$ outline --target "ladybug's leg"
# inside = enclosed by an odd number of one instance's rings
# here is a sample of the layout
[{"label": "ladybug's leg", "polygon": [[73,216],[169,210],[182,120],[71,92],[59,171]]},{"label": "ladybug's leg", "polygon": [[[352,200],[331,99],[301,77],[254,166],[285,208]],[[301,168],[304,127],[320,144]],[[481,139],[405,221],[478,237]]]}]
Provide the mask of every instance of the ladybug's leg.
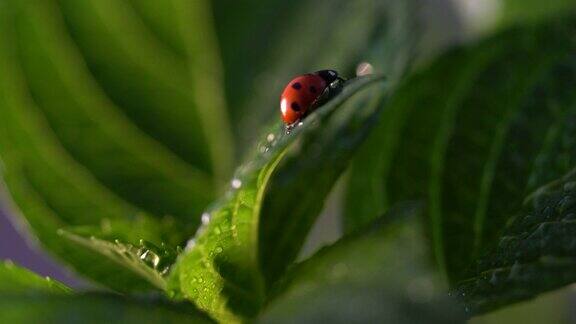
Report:
[{"label": "ladybug's leg", "polygon": [[342,91],[345,80],[341,78],[339,78],[333,82],[327,87],[323,91],[318,97],[311,105],[311,109],[306,112],[308,113],[325,104],[329,100]]},{"label": "ladybug's leg", "polygon": [[310,107],[306,113],[312,112],[313,111],[324,104],[332,97],[331,92],[331,88],[332,87],[328,86],[323,91],[312,103]]},{"label": "ladybug's leg", "polygon": [[340,77],[338,77],[337,80],[331,83],[328,88],[330,89],[332,95],[335,95],[341,92],[346,81],[346,80]]},{"label": "ladybug's leg", "polygon": [[300,124],[302,119],[298,119],[298,120],[291,124],[289,124],[285,126],[286,132],[288,134],[297,126]]}]

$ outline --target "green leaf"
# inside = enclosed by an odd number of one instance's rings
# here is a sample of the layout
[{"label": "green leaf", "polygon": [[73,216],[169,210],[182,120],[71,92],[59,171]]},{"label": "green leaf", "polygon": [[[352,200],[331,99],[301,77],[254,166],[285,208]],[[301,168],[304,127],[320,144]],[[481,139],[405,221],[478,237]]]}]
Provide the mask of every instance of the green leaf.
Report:
[{"label": "green leaf", "polygon": [[171,0],[160,2],[150,1],[130,0],[131,5],[150,30],[161,42],[184,60],[188,67],[191,80],[192,94],[197,104],[200,116],[204,125],[204,132],[209,134],[208,138],[210,153],[219,185],[225,180],[232,168],[232,160],[233,142],[224,95],[223,67],[220,61],[219,50],[215,33],[211,1],[205,0],[196,1],[178,0]]},{"label": "green leaf", "polygon": [[7,323],[51,323],[72,322],[107,323],[137,323],[215,323],[190,305],[176,305],[160,299],[126,298],[115,295],[99,294],[84,294],[69,296],[39,295],[30,296],[24,295],[10,296],[6,298],[0,294],[0,320]]},{"label": "green leaf", "polygon": [[[562,287],[576,281],[574,270],[576,263],[576,242],[574,238],[576,233],[574,222],[576,218],[576,171],[572,171],[565,176],[541,188],[529,197],[519,215],[500,239],[497,246],[491,253],[480,259],[472,276],[458,283],[453,291],[454,295],[460,297],[472,315],[483,313],[520,301],[532,298],[541,293]],[[573,128],[575,118],[571,122]]]},{"label": "green leaf", "polygon": [[567,58],[573,49],[569,36],[573,30],[570,21],[564,19],[556,22],[511,30],[486,40],[475,46],[452,51],[437,60],[426,69],[407,79],[394,94],[381,117],[379,126],[361,150],[351,174],[347,208],[349,229],[360,226],[386,209],[389,204],[407,199],[425,199],[428,203],[431,235],[439,267],[454,281],[462,277],[475,258],[489,251],[513,212],[522,201],[529,177],[541,147],[545,145],[544,135],[557,119],[555,108],[543,109],[532,101],[540,94],[539,85],[546,82],[550,70]]},{"label": "green leaf", "polygon": [[14,294],[30,295],[40,293],[63,294],[68,294],[70,290],[62,284],[47,277],[46,278],[42,278],[31,272],[15,265],[10,261],[3,261],[0,265],[0,300],[4,300],[3,295]]},{"label": "green leaf", "polygon": [[[136,245],[122,242],[116,238],[113,242],[93,237],[87,238],[76,234],[62,230],[58,232],[64,237],[73,242],[78,244],[78,248],[83,247],[98,253],[141,277],[160,290],[166,290],[166,282],[164,277],[168,272],[171,264],[175,262],[178,251],[163,245],[159,247],[152,243],[142,240]],[[94,233],[94,229],[89,232]]]},{"label": "green leaf", "polygon": [[454,302],[450,301],[438,279],[430,270],[422,227],[415,216],[421,208],[409,204],[394,209],[392,213],[384,218],[384,223],[342,239],[333,245],[324,248],[307,260],[295,266],[288,274],[277,290],[274,298],[262,314],[259,323],[317,323],[321,322],[340,323],[374,323],[378,322],[395,323],[455,323],[464,321],[464,313]]},{"label": "green leaf", "polygon": [[[224,168],[230,160],[230,142],[227,120],[218,83],[218,66],[212,67],[215,56],[213,39],[209,36],[210,30],[209,21],[205,15],[209,14],[204,1],[193,2],[175,1],[166,2],[167,10],[172,10],[171,20],[186,47],[187,56],[183,57],[167,48],[144,23],[150,20],[142,19],[129,3],[111,0],[99,1],[81,1],[57,0],[67,27],[93,76],[108,96],[139,127],[198,169],[211,173],[228,172]],[[214,134],[216,128],[221,134]]]},{"label": "green leaf", "polygon": [[[23,218],[44,246],[84,275],[117,290],[150,289],[148,283],[108,261],[98,262],[98,254],[78,249],[57,235],[57,229],[87,225],[110,234],[112,228],[116,239],[132,243],[142,239],[156,243],[180,244],[196,230],[200,222],[197,216],[214,197],[216,181],[226,175],[230,156],[226,120],[218,88],[218,63],[206,29],[210,24],[205,17],[207,8],[197,1],[193,4],[174,0],[169,10],[177,10],[182,17],[180,39],[190,53],[172,62],[174,54],[147,38],[151,34],[128,5],[118,1],[93,3],[99,9],[124,8],[121,12],[131,18],[124,21],[138,30],[129,36],[135,39],[129,52],[106,45],[98,47],[98,53],[110,59],[106,68],[114,68],[114,75],[105,80],[94,73],[95,63],[88,58],[77,38],[80,30],[72,27],[62,7],[54,1],[5,1],[0,4],[0,154],[3,180],[8,198],[15,202],[11,209],[15,217]],[[164,135],[144,127],[137,121],[128,119],[124,100],[156,123],[158,127],[179,127],[184,134],[173,134],[172,143],[205,148],[210,152],[198,152],[218,162],[212,165],[186,161],[170,143],[158,141]],[[80,8],[72,13],[90,16],[88,20],[112,19],[115,15]],[[108,30],[90,30],[91,38],[83,39],[88,43],[107,37]],[[220,121],[217,125],[198,116],[197,111],[202,109]],[[201,128],[221,129],[205,143]],[[169,78],[161,64],[168,61],[178,73]],[[108,92],[110,88],[122,91],[123,98],[114,97]],[[185,15],[192,15],[196,22],[192,30]],[[161,104],[149,96],[171,97]],[[167,124],[172,119],[179,120],[176,125]]]},{"label": "green leaf", "polygon": [[169,323],[211,323],[213,322],[196,309],[189,305],[170,303],[160,298],[154,297],[126,299],[117,295],[88,293],[72,294],[69,288],[49,278],[43,278],[25,269],[16,266],[7,260],[0,264],[0,321],[8,323],[36,323],[40,322],[47,323],[68,322],[82,320],[91,322],[124,323],[158,322]]},{"label": "green leaf", "polygon": [[221,321],[234,321],[255,315],[264,301],[266,290],[295,258],[331,187],[345,167],[356,146],[365,136],[380,107],[385,90],[379,77],[365,77],[347,81],[341,94],[310,116],[290,134],[286,134],[283,125],[276,125],[273,132],[267,135],[254,154],[253,158],[239,169],[226,196],[209,209],[202,217],[204,225],[189,243],[185,253],[180,257],[170,276],[169,288],[175,293],[193,301],[202,309]]},{"label": "green leaf", "polygon": [[2,161],[2,179],[7,189],[7,193],[16,205],[11,207],[13,215],[25,217],[33,232],[50,251],[67,262],[80,273],[115,289],[126,290],[149,288],[149,286],[133,275],[119,271],[116,266],[106,262],[95,262],[94,254],[77,250],[57,235],[57,230],[62,227],[83,225],[108,226],[112,224],[131,223],[132,227],[125,226],[126,230],[121,238],[129,240],[142,239],[157,241],[162,235],[159,231],[165,228],[160,222],[144,214],[136,208],[115,196],[80,165],[63,149],[27,90],[24,78],[18,67],[17,53],[13,41],[13,8],[4,2],[0,22],[0,108],[0,154]]},{"label": "green leaf", "polygon": [[531,141],[526,128],[537,131],[532,137],[542,138],[542,143],[531,167],[523,194],[524,200],[516,209],[508,211],[514,220],[503,233],[489,253],[485,253],[466,274],[466,278],[455,285],[454,293],[461,297],[472,314],[483,313],[516,302],[534,297],[541,293],[558,288],[576,281],[572,274],[574,250],[571,219],[574,215],[573,211],[574,167],[576,163],[576,143],[574,139],[576,135],[576,110],[574,104],[576,98],[571,90],[576,84],[576,66],[571,58],[565,63],[558,64],[540,84],[529,101],[530,105],[524,108],[524,132],[517,132],[517,143],[529,144]]},{"label": "green leaf", "polygon": [[499,18],[496,27],[503,28],[512,25],[523,25],[529,23],[537,23],[540,21],[548,19],[552,19],[557,16],[569,13],[574,13],[576,9],[576,1],[572,0],[553,0],[544,2],[536,0],[504,0],[499,6]]},{"label": "green leaf", "polygon": [[[67,31],[58,9],[49,1],[31,1],[14,5],[14,34],[9,36],[18,47],[18,59],[13,64],[22,66],[22,80],[26,82],[31,99],[45,117],[57,138],[71,156],[90,171],[98,181],[125,200],[143,209],[160,216],[167,214],[189,221],[189,215],[200,212],[213,197],[213,185],[211,176],[205,171],[185,163],[171,152],[136,127],[106,95],[94,79],[84,60]],[[199,223],[192,223],[189,230],[193,231]]]}]

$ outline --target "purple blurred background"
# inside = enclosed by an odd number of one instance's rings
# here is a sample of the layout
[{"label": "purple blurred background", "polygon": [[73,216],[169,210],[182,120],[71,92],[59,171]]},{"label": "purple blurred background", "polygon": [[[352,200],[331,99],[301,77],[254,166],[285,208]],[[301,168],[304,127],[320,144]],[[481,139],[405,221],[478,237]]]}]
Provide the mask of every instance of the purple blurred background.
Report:
[{"label": "purple blurred background", "polygon": [[63,282],[70,286],[77,287],[81,285],[79,280],[70,273],[64,269],[53,259],[41,251],[41,247],[32,239],[26,238],[19,234],[15,227],[9,220],[5,206],[0,205],[0,260],[10,260],[19,265],[31,270],[43,276],[47,276]]}]

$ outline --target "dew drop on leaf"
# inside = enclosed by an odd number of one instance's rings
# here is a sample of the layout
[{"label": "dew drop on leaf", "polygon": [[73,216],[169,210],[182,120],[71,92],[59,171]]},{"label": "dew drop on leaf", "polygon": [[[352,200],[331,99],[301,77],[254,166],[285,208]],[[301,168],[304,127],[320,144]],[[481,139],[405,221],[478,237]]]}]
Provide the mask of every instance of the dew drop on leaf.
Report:
[{"label": "dew drop on leaf", "polygon": [[242,185],[242,181],[238,179],[237,180],[236,178],[231,181],[231,186],[235,189],[239,189]]},{"label": "dew drop on leaf", "polygon": [[496,272],[493,272],[490,279],[490,284],[495,286],[496,285],[498,284],[498,278],[496,274]]},{"label": "dew drop on leaf", "polygon": [[203,225],[207,225],[210,221],[211,217],[209,213],[203,213],[201,216],[201,221]]},{"label": "dew drop on leaf", "polygon": [[511,268],[509,275],[509,279],[512,279],[518,277],[520,273],[521,267],[520,263],[517,261],[516,260]]},{"label": "dew drop on leaf", "polygon": [[185,249],[186,252],[190,251],[195,247],[196,243],[194,239],[189,239],[187,243]]},{"label": "dew drop on leaf", "polygon": [[357,66],[356,71],[356,76],[363,76],[373,74],[374,70],[373,66],[370,63],[366,62],[362,62]]}]

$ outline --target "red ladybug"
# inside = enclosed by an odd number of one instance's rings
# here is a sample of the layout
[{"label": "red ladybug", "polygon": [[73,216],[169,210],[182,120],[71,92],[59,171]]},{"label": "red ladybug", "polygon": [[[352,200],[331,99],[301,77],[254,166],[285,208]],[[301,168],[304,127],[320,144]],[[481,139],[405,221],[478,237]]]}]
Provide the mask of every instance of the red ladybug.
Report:
[{"label": "red ladybug", "polygon": [[322,70],[316,72],[302,75],[297,77],[290,81],[282,93],[280,100],[280,108],[283,121],[289,126],[293,125],[301,121],[304,117],[326,101],[336,92],[341,88],[343,80],[335,70]]}]

